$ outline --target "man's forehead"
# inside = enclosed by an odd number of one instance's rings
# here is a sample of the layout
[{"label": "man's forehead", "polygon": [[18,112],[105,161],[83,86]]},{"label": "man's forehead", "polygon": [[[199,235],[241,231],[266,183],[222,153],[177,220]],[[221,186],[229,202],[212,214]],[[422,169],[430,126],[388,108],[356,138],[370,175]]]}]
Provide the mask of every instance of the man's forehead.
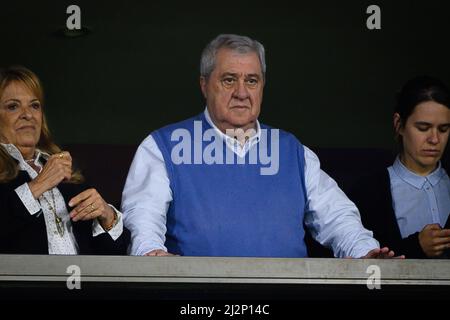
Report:
[{"label": "man's forehead", "polygon": [[232,72],[224,71],[220,73],[220,76],[226,76],[243,77],[260,77],[260,74],[255,72]]},{"label": "man's forehead", "polygon": [[227,73],[236,74],[243,74],[248,75],[253,74],[262,75],[260,60],[256,52],[241,53],[228,49],[220,49],[217,54],[216,58],[216,62],[215,69],[221,74]]}]

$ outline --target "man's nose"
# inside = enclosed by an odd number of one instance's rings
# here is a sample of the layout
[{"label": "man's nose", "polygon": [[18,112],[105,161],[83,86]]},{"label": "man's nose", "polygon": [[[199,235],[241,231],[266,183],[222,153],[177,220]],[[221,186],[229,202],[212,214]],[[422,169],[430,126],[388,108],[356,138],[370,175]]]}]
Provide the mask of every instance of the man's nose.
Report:
[{"label": "man's nose", "polygon": [[242,100],[243,100],[247,99],[249,95],[248,90],[245,85],[245,82],[243,81],[239,81],[238,80],[237,85],[233,93],[235,98]]}]

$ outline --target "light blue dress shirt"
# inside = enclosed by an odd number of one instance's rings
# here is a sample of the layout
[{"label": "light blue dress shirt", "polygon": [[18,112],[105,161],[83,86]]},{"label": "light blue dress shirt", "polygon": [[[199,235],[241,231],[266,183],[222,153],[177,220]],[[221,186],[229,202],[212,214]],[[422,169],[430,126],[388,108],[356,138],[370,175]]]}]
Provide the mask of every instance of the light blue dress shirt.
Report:
[{"label": "light blue dress shirt", "polygon": [[446,171],[442,168],[440,163],[434,171],[425,177],[417,175],[404,166],[398,156],[393,165],[388,168],[390,177],[393,206],[402,237],[403,239],[416,232],[420,232],[426,224],[439,224],[443,227],[447,221],[450,211],[450,181]]},{"label": "light blue dress shirt", "polygon": [[[166,168],[162,154],[151,134],[142,142],[137,151],[129,171],[122,197],[122,209],[125,225],[131,232],[132,236],[131,255],[142,255],[156,249],[161,249],[165,250],[166,216],[172,197],[172,192]],[[364,228],[361,222],[359,211],[338,186],[335,181],[320,169],[320,162],[318,158],[309,148],[305,147],[305,180],[307,195],[306,211],[304,220],[312,235],[319,243],[333,249],[335,256],[340,257],[350,256],[357,258],[365,255],[372,249],[379,248],[379,244],[372,236],[372,232]],[[250,147],[245,145],[236,150],[235,144],[214,125],[206,108],[205,117],[208,122],[225,140],[228,147],[239,156],[244,156]],[[250,138],[246,143],[250,146],[258,142],[260,126],[258,122],[256,135]]]}]

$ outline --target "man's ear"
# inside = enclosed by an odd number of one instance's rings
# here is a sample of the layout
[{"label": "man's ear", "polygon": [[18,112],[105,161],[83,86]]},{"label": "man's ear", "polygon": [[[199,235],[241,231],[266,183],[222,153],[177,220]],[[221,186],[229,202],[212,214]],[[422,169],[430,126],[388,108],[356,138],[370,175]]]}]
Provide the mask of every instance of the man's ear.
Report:
[{"label": "man's ear", "polygon": [[401,130],[403,126],[402,125],[401,117],[400,117],[399,113],[394,113],[393,120],[393,124],[395,132],[397,136],[400,135],[402,130]]},{"label": "man's ear", "polygon": [[207,85],[207,81],[205,77],[204,76],[200,76],[200,84],[201,90],[205,99],[207,99],[207,92],[206,94],[207,90],[206,89]]}]

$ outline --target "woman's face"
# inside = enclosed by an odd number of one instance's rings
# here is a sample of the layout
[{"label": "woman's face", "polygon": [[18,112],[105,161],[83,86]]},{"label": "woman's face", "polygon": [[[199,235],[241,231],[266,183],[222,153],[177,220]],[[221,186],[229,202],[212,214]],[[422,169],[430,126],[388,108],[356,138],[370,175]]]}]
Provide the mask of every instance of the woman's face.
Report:
[{"label": "woman's face", "polygon": [[42,122],[42,114],[41,103],[33,93],[23,84],[19,82],[12,82],[6,86],[0,98],[0,141],[4,143],[12,143],[24,154],[23,150],[30,150],[34,153],[34,149],[38,142],[40,137]]},{"label": "woman's face", "polygon": [[433,101],[428,101],[418,104],[403,126],[400,125],[400,115],[394,114],[394,124],[397,131],[402,138],[403,144],[403,151],[401,155],[402,161],[410,170],[420,175],[427,175],[435,169],[438,162],[441,158],[446,147],[449,136],[450,128],[450,108]]}]

